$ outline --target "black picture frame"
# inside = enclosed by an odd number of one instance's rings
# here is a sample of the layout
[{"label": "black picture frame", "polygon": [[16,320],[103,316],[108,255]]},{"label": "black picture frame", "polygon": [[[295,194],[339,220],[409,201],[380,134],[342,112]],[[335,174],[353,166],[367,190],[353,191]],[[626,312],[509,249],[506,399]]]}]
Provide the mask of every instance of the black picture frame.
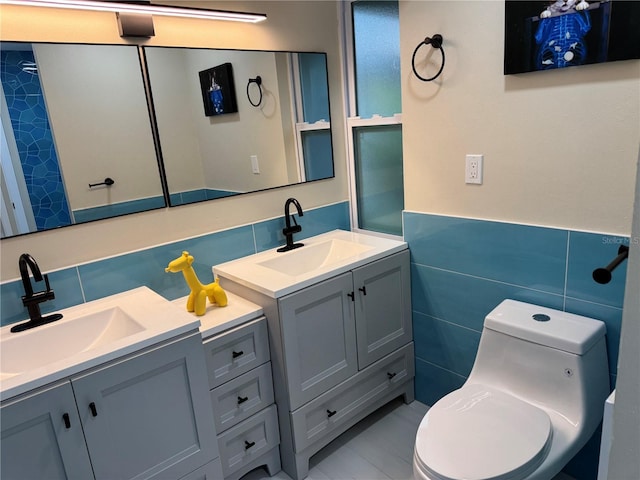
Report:
[{"label": "black picture frame", "polygon": [[238,112],[232,64],[228,62],[199,72],[199,76],[203,101],[205,116],[215,116]]},{"label": "black picture frame", "polygon": [[[620,0],[587,0],[588,8],[580,11],[575,8],[560,7],[563,1],[547,1],[505,0],[505,28],[504,75],[564,68],[599,63],[640,58],[640,2]],[[553,5],[551,18],[541,18],[542,12]],[[580,0],[566,2],[570,5],[577,5]]]}]

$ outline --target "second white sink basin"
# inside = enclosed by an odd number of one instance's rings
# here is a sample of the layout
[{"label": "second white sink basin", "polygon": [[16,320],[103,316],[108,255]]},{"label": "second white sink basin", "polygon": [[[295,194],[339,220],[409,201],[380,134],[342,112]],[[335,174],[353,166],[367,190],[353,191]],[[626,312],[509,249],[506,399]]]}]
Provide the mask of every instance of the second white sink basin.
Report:
[{"label": "second white sink basin", "polygon": [[232,281],[271,297],[278,298],[299,289],[407,248],[406,242],[370,235],[340,230],[330,232],[303,240],[304,246],[287,252],[278,252],[274,249],[222,264],[213,267],[214,275],[221,278],[223,289],[225,279]]},{"label": "second white sink basin", "polygon": [[291,251],[284,255],[269,259],[258,263],[258,265],[274,270],[287,275],[297,276],[309,272],[331,265],[361,254],[374,248],[373,246],[360,244],[338,239],[332,239],[320,243],[308,245]]},{"label": "second white sink basin", "polygon": [[20,332],[10,332],[11,325],[0,328],[0,395],[3,400],[131,353],[198,328],[200,324],[199,320],[146,287],[141,287],[129,291],[62,310],[63,319]]}]

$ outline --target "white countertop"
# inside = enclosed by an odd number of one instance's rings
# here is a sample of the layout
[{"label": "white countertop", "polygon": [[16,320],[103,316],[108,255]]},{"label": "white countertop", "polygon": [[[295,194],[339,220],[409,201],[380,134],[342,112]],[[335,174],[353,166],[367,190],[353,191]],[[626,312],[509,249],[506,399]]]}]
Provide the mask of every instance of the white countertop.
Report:
[{"label": "white countertop", "polygon": [[263,311],[261,307],[241,297],[230,292],[225,291],[229,303],[224,307],[220,307],[207,301],[207,306],[205,314],[201,316],[197,316],[193,313],[186,312],[186,305],[188,296],[183,297],[172,301],[172,303],[189,315],[201,322],[200,331],[203,339],[216,335],[227,330],[238,326],[255,319],[263,315]]},{"label": "white countertop", "polygon": [[[214,276],[228,279],[273,298],[278,298],[321,281],[408,248],[407,242],[377,236],[341,230],[335,230],[330,232],[301,240],[303,247],[286,252],[278,252],[274,249],[259,253],[221,264],[212,267]],[[354,245],[363,248],[360,252],[354,248],[355,253],[343,256],[337,255],[330,261],[320,262],[317,267],[301,273],[291,274],[284,273],[265,266],[274,261],[278,261],[289,256],[296,258],[300,257],[307,247],[318,246],[335,240],[344,245]]]},{"label": "white countertop", "polygon": [[[129,291],[58,311],[64,315],[61,320],[21,332],[14,333],[10,332],[11,325],[0,328],[0,340],[4,346],[14,341],[30,350],[24,352],[29,365],[36,365],[21,371],[1,371],[0,376],[0,399],[4,400],[42,386],[67,378],[84,371],[186,333],[197,330],[200,324],[198,319],[177,307],[160,295],[145,287],[140,287]],[[126,336],[98,345],[84,345],[81,338],[71,338],[76,328],[71,326],[73,321],[80,321],[89,314],[116,308],[134,320],[140,326],[140,330]],[[1,352],[2,358],[0,370],[15,362],[15,358],[8,358],[9,352],[14,355],[16,349],[8,347]],[[62,347],[55,356],[46,357],[52,353],[48,351],[49,342],[59,337],[62,330],[66,333],[55,347]],[[43,352],[42,357],[52,359],[39,361],[38,356],[39,352]],[[75,353],[74,340],[76,345],[82,344]],[[64,345],[69,345],[69,352],[64,351]],[[29,334],[38,334],[30,338]]]}]

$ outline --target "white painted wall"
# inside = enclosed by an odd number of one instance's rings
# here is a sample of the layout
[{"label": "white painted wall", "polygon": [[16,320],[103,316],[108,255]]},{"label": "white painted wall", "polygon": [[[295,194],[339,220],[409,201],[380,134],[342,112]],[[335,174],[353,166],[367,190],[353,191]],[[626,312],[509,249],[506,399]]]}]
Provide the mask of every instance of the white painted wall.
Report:
[{"label": "white painted wall", "polygon": [[[284,201],[291,196],[296,197],[305,209],[348,200],[344,129],[337,127],[334,131],[334,158],[337,176],[332,179],[208,202],[142,213],[18,237],[1,240],[0,257],[1,261],[0,280],[5,281],[18,278],[17,258],[27,250],[37,259],[42,269],[48,271],[105,257],[269,218],[282,216]],[[344,124],[342,68],[340,52],[337,1],[271,2],[237,0],[232,2],[196,1],[190,5],[208,8],[266,13],[268,20],[260,25],[163,17],[154,17],[156,37],[142,41],[145,45],[190,46],[213,48],[327,52],[332,120],[339,126]],[[0,5],[0,29],[3,40],[100,43],[121,44],[128,41],[119,37],[115,14]]]},{"label": "white painted wall", "polygon": [[[503,76],[504,1],[401,1],[400,8],[403,115],[405,208],[416,211],[509,221],[626,235],[630,233],[635,181],[636,160],[640,135],[640,61],[635,60],[508,76]],[[443,34],[446,63],[443,74],[433,83],[420,82],[412,73],[411,56],[419,41],[436,33]],[[480,186],[464,184],[464,158],[467,153],[484,153],[484,184]],[[439,67],[440,55],[438,51],[432,55],[432,74]],[[423,47],[416,58],[423,61],[430,47]]]},{"label": "white painted wall", "polygon": [[[108,46],[63,45],[40,44],[33,48],[37,64],[70,206],[74,210],[163,195],[159,175],[154,175],[158,170],[137,50],[133,48],[116,48]],[[88,188],[89,184],[100,183],[109,176],[117,182],[110,188]]]},{"label": "white painted wall", "polygon": [[192,93],[186,86],[190,85],[185,57],[180,50],[160,48],[156,49],[147,49],[146,53],[150,82],[165,168],[170,192],[179,192],[205,188],[205,181],[199,144],[191,102]]},{"label": "white painted wall", "polygon": [[612,435],[613,441],[609,459],[608,480],[623,480],[640,478],[640,376],[640,368],[640,208],[640,155],[636,183],[635,207],[628,262],[620,348],[616,387],[616,399]]}]

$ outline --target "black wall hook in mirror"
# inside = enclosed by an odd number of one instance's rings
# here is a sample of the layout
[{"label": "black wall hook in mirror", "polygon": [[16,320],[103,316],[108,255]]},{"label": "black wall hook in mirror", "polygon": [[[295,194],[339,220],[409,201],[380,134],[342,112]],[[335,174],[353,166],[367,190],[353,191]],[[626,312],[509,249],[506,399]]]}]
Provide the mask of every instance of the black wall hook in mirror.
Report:
[{"label": "black wall hook in mirror", "polygon": [[629,247],[624,245],[621,245],[618,250],[618,254],[616,258],[611,261],[607,266],[603,268],[599,268],[593,271],[592,275],[594,280],[598,283],[602,284],[606,284],[610,282],[612,278],[612,271],[623,261],[628,257]]},{"label": "black wall hook in mirror", "polygon": [[[415,49],[412,56],[412,68],[415,75],[421,80],[426,82],[431,81],[435,79],[442,73],[445,63],[445,55],[444,50],[442,46],[443,42],[443,37],[439,34],[435,34],[431,37],[426,37]],[[442,57],[442,62],[440,67],[436,74],[432,77],[426,78],[420,75],[417,71],[415,64],[415,58],[418,51],[422,45],[430,45],[434,48],[440,50]]]},{"label": "black wall hook in mirror", "polygon": [[114,184],[115,182],[112,178],[106,177],[103,182],[93,184],[89,184],[89,188],[93,188],[94,187],[103,185],[110,186]]},{"label": "black wall hook in mirror", "polygon": [[[263,95],[261,84],[262,84],[262,80],[260,76],[255,77],[257,78],[249,78],[247,86],[247,97],[251,105],[255,107],[259,107],[262,101]],[[258,86],[259,96],[258,100],[255,104],[252,100],[250,93],[250,87],[253,82]]]}]

